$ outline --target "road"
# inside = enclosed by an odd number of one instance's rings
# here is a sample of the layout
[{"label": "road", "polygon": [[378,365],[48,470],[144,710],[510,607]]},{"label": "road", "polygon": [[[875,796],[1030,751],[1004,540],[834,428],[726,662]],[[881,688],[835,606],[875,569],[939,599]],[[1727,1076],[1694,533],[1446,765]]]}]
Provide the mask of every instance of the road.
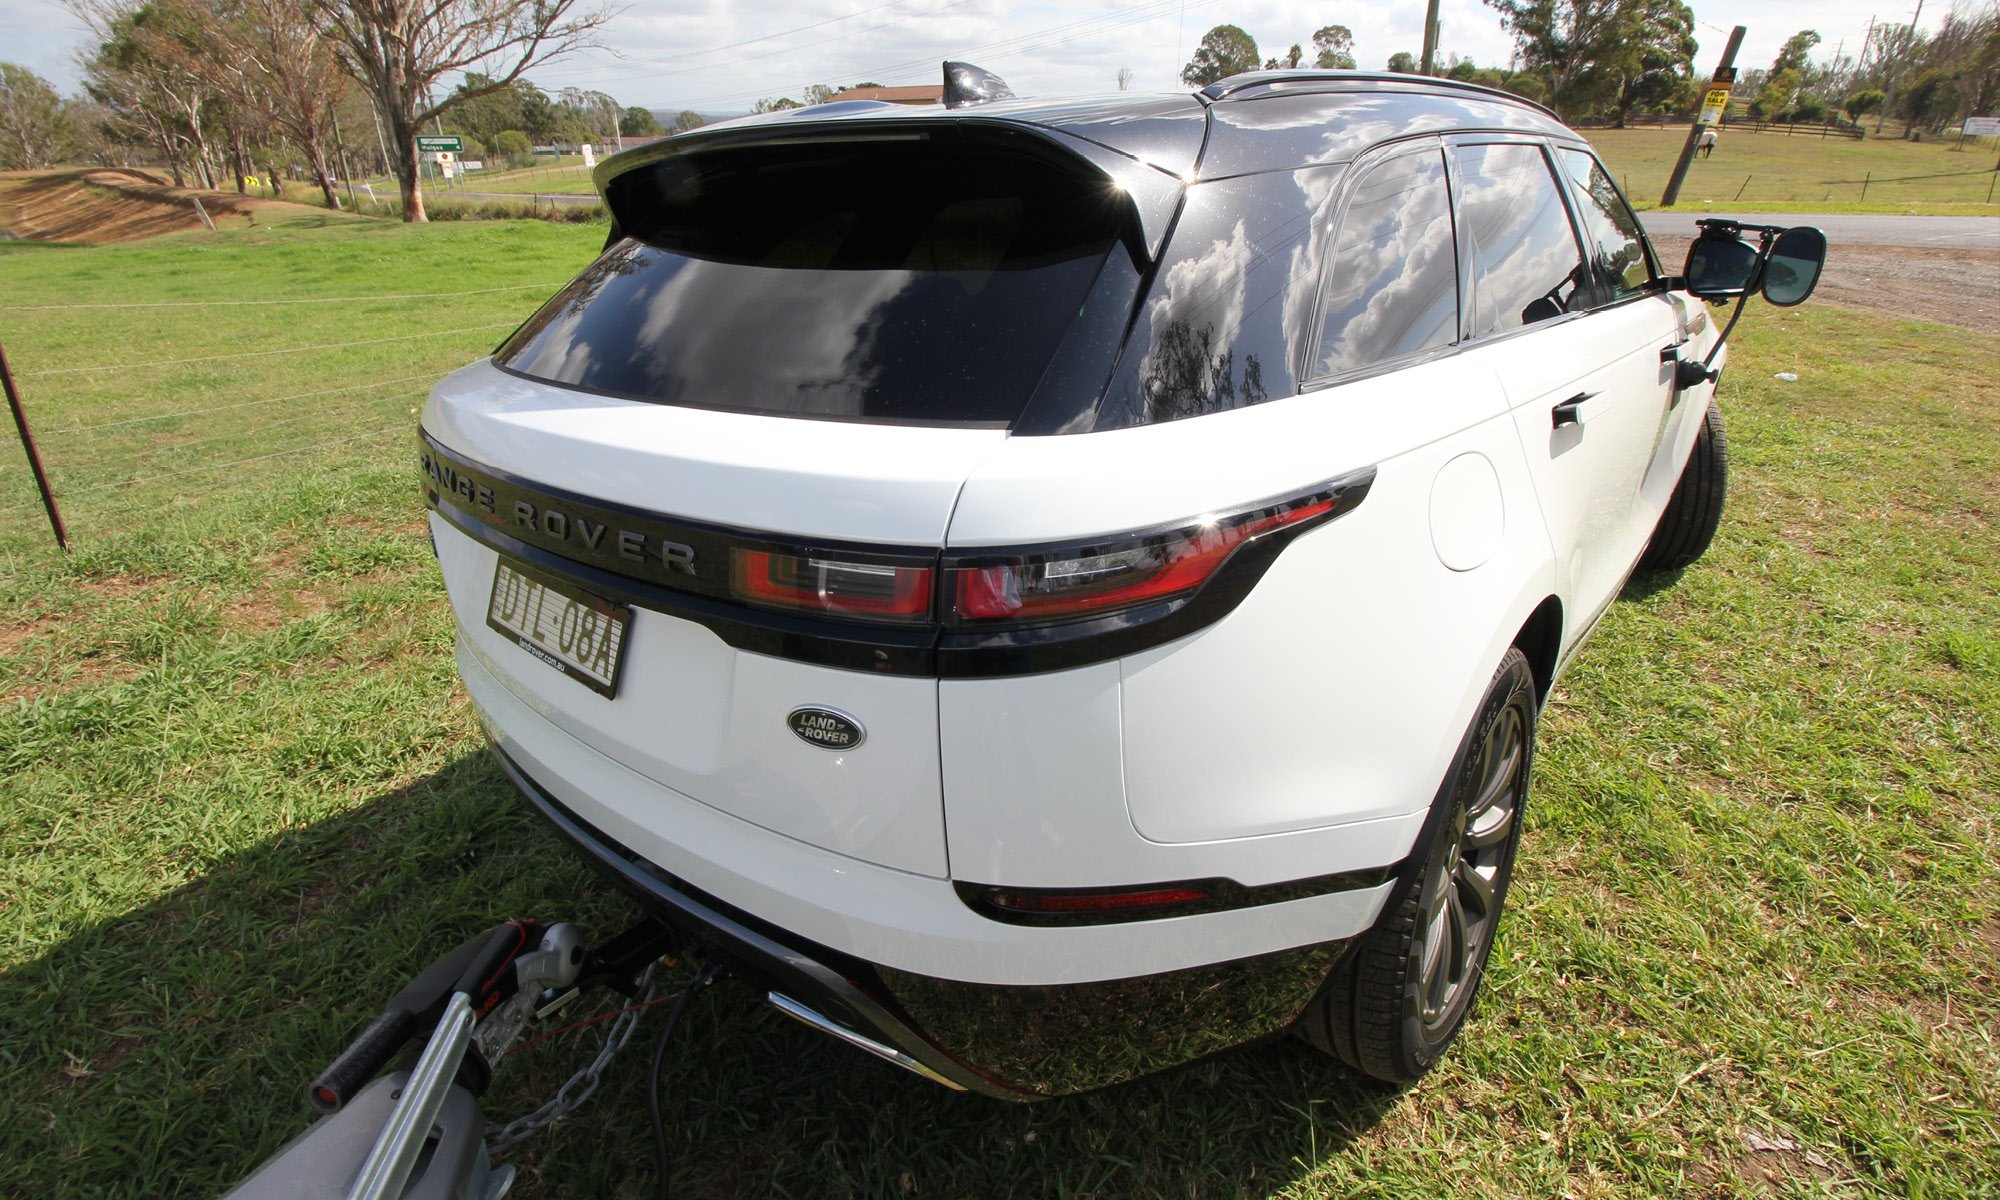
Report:
[{"label": "road", "polygon": [[1958,249],[2000,250],[2000,217],[1922,216],[1868,214],[1733,213],[1719,209],[1713,212],[1649,212],[1640,214],[1649,236],[1692,237],[1695,232],[1694,220],[1700,216],[1729,216],[1751,223],[1777,225],[1811,225],[1822,229],[1832,246],[1874,245]]}]

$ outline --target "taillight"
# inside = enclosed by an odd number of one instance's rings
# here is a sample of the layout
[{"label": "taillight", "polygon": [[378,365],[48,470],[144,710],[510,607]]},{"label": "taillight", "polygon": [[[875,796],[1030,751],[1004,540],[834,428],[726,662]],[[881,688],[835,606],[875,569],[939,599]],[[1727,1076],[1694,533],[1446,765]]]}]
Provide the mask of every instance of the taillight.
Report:
[{"label": "taillight", "polygon": [[1240,546],[1260,535],[1314,521],[1334,511],[1339,497],[1320,494],[1283,505],[1222,518],[1205,518],[1174,530],[1114,544],[1043,553],[952,567],[948,572],[953,618],[969,622],[1004,620],[1029,621],[1081,616],[1168,599],[1192,592],[1214,575]]},{"label": "taillight", "polygon": [[797,556],[738,547],[732,551],[732,591],[742,600],[766,606],[871,620],[920,622],[929,618],[933,573],[930,568],[866,563],[815,556]]}]

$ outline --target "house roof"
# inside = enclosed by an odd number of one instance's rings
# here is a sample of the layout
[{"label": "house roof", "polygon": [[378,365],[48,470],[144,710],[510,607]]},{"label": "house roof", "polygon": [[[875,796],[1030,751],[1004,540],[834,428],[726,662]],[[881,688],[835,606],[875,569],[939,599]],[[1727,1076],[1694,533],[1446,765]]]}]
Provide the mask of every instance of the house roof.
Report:
[{"label": "house roof", "polygon": [[888,87],[858,87],[845,89],[836,94],[835,100],[874,100],[892,103],[918,105],[942,103],[943,84]]}]

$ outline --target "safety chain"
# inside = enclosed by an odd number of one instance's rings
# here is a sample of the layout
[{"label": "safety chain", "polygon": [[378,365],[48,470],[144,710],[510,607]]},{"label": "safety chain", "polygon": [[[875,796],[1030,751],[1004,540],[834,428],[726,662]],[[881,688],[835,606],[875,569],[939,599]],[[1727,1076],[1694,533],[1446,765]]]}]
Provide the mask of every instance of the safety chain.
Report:
[{"label": "safety chain", "polygon": [[648,966],[639,978],[639,992],[631,1006],[614,1020],[604,1045],[593,1061],[573,1075],[563,1084],[554,1097],[533,1111],[510,1122],[499,1131],[488,1145],[488,1154],[495,1157],[540,1132],[585,1102],[594,1091],[608,1064],[630,1039],[653,996],[654,988],[653,976],[657,963]]}]

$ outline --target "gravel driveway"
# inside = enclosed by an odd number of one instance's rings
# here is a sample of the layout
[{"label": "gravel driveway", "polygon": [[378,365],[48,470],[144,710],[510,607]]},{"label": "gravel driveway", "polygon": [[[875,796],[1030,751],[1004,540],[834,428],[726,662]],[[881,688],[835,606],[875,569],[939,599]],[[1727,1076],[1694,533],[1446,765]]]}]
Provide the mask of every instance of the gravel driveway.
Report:
[{"label": "gravel driveway", "polygon": [[[2000,250],[1942,249],[1879,245],[1841,245],[1831,244],[1824,275],[1810,303],[1825,302],[1904,318],[1933,321],[2000,337]],[[1685,259],[1690,239],[1670,236],[1652,239],[1667,271],[1676,273]]]}]

